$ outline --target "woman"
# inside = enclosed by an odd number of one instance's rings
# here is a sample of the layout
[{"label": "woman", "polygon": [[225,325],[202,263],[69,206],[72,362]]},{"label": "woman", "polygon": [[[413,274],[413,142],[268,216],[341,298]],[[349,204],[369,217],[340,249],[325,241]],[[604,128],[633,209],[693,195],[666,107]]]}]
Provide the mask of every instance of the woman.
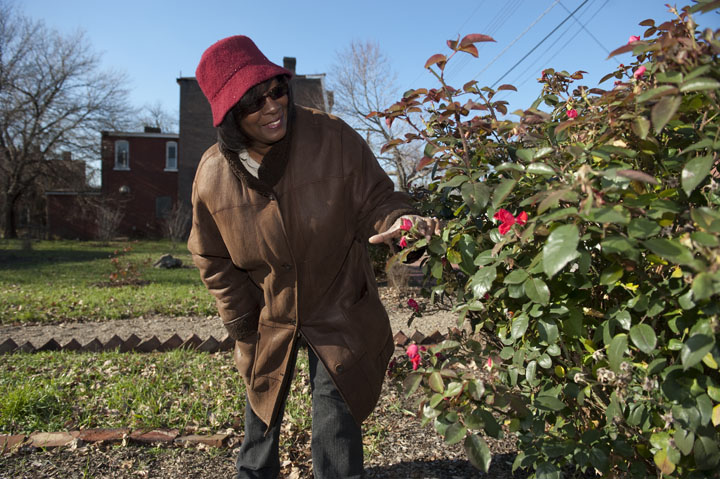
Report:
[{"label": "woman", "polygon": [[389,319],[380,301],[366,248],[366,241],[381,242],[399,235],[401,217],[414,213],[409,196],[393,191],[393,185],[362,138],[342,121],[327,114],[294,105],[289,84],[292,73],[270,62],[247,36],[234,36],[218,41],[204,52],[196,72],[197,81],[210,104],[219,141],[202,156],[193,185],[193,223],[188,245],[206,287],[216,297],[219,313],[231,337],[236,341],[234,360],[247,385],[245,437],[237,459],[238,478],[276,478],[279,472],[278,438],[285,400],[293,374],[297,347],[307,343],[313,396],[312,439],[313,470],[316,478],[358,478],[363,475],[361,424],[376,405],[393,345]]}]

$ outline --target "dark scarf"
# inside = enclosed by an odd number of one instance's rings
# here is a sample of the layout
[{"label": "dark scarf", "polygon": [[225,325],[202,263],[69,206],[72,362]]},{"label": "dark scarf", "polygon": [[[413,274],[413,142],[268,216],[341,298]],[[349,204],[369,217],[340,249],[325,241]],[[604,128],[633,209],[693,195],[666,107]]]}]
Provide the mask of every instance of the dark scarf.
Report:
[{"label": "dark scarf", "polygon": [[253,175],[244,167],[237,151],[231,150],[221,145],[221,150],[232,171],[239,181],[243,182],[249,187],[268,197],[274,195],[274,187],[282,177],[284,173],[289,159],[292,140],[293,125],[295,120],[295,109],[291,107],[288,110],[287,128],[285,136],[279,141],[273,145],[269,151],[265,154],[258,170],[258,179]]}]

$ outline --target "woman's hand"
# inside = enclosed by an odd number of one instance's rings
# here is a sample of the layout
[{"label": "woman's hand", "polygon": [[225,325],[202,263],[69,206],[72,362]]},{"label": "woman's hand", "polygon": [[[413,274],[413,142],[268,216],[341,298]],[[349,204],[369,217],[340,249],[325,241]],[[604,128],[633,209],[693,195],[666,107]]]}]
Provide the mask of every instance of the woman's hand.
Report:
[{"label": "woman's hand", "polygon": [[437,218],[418,216],[420,215],[405,215],[398,218],[389,229],[381,233],[374,235],[369,238],[369,242],[372,244],[389,243],[394,239],[400,238],[404,232],[409,230],[415,227],[418,234],[429,240],[433,234],[440,234],[440,223]]}]

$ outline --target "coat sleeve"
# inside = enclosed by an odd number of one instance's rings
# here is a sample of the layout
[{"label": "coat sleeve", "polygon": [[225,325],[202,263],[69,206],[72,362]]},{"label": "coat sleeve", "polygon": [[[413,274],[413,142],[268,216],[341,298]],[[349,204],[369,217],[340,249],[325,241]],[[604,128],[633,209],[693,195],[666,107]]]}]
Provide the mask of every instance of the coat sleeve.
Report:
[{"label": "coat sleeve", "polygon": [[234,265],[215,221],[206,204],[199,196],[196,182],[193,186],[193,221],[188,243],[188,248],[199,271],[202,280],[211,294],[215,297],[218,311],[231,338],[240,340],[256,333],[263,292],[252,281],[248,273]]},{"label": "coat sleeve", "polygon": [[394,184],[387,174],[382,168],[369,146],[354,130],[346,126],[345,133],[349,148],[352,153],[355,172],[353,180],[353,194],[354,210],[357,214],[358,222],[358,228],[357,235],[365,240],[375,234],[381,233],[390,228],[397,218],[406,214],[419,214],[413,206],[410,196],[402,192],[394,191]]}]

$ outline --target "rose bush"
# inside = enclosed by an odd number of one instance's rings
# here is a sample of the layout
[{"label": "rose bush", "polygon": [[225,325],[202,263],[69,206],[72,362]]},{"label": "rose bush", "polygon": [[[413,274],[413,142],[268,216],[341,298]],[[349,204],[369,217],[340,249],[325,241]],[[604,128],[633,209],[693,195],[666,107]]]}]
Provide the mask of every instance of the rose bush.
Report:
[{"label": "rose bush", "polygon": [[424,388],[421,414],[450,444],[464,441],[469,460],[487,472],[492,457],[483,436],[517,435],[519,452],[513,467],[528,469],[540,479],[595,470],[604,477],[711,477],[720,466],[720,322],[720,187],[717,170],[720,135],[718,32],[698,29],[691,15],[709,11],[716,16],[717,2],[703,1],[690,8],[670,9],[675,18],[658,25],[646,19],[642,38],[634,36],[612,55],[633,52],[633,63],[620,66],[602,80],[616,82],[610,90],[575,85],[584,72],[543,71],[539,100],[513,120],[507,117],[507,102],[496,99],[496,93],[515,87],[481,88],[472,80],[458,89],[446,83],[443,71],[456,54],[478,54],[474,43],[493,40],[479,33],[448,43],[451,53],[432,55],[425,66],[438,78],[438,88],[411,90],[379,116],[411,125],[415,132],[389,142],[385,148],[412,141],[426,142],[422,165],[434,171],[423,202],[424,213],[444,220],[443,232],[428,240],[418,235],[395,259],[424,248],[429,255],[423,270],[435,283],[426,293],[434,300],[451,301],[461,324],[469,324],[473,333],[446,341],[429,350],[404,379],[408,393]]}]

